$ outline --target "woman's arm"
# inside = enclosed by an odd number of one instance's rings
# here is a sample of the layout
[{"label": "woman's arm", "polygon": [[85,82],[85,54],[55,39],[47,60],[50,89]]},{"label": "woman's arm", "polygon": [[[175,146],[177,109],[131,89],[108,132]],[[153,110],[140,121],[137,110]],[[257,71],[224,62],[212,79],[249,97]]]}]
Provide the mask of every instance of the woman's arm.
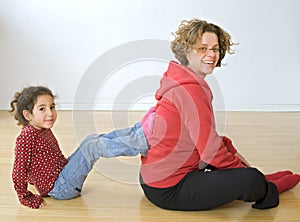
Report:
[{"label": "woman's arm", "polygon": [[202,161],[215,167],[220,169],[233,168],[237,168],[244,167],[244,165],[237,155],[229,151],[225,145],[221,136],[219,136],[216,130],[215,125],[214,117],[209,93],[211,93],[209,89],[197,84],[188,84],[181,88],[185,91],[177,94],[177,99],[176,103],[178,103],[180,107],[184,124],[188,129],[191,137],[198,150],[201,160]]}]

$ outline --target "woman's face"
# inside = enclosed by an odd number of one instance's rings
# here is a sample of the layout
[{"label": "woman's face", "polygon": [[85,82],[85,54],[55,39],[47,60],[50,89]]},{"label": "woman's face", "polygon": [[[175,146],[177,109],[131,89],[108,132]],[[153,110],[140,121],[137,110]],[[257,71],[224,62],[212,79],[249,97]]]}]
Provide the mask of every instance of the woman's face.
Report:
[{"label": "woman's face", "polygon": [[220,52],[217,35],[214,33],[209,32],[205,32],[200,38],[190,52],[187,53],[188,67],[203,78],[208,74],[212,73],[218,62],[220,57]]}]

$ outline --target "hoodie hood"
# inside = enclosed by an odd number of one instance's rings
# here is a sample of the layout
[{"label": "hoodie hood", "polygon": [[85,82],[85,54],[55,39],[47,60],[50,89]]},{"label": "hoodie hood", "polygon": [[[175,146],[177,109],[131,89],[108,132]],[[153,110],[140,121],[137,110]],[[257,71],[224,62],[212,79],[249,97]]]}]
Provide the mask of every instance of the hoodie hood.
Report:
[{"label": "hoodie hood", "polygon": [[160,87],[156,92],[155,97],[157,100],[161,100],[161,99],[165,93],[171,89],[180,85],[191,84],[196,84],[201,85],[204,90],[208,96],[212,99],[212,95],[209,87],[205,80],[194,72],[189,68],[186,66],[177,63],[173,61],[172,60],[169,64],[168,70],[165,72],[160,82]]}]

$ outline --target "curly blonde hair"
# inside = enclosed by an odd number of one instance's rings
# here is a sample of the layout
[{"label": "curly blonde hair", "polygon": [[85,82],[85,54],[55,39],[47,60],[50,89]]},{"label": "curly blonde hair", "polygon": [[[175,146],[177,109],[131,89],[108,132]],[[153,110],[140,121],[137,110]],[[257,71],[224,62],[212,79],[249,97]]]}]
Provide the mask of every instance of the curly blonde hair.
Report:
[{"label": "curly blonde hair", "polygon": [[220,68],[222,59],[225,57],[226,51],[230,54],[233,54],[234,52],[231,47],[236,44],[231,41],[231,37],[228,33],[218,26],[214,24],[206,22],[207,21],[196,19],[190,20],[183,20],[179,26],[177,31],[173,34],[175,38],[171,43],[171,49],[180,63],[184,65],[188,65],[188,61],[186,55],[190,51],[193,46],[195,46],[200,37],[206,32],[209,32],[217,34],[219,46],[224,52],[220,56],[219,60],[216,66]]}]

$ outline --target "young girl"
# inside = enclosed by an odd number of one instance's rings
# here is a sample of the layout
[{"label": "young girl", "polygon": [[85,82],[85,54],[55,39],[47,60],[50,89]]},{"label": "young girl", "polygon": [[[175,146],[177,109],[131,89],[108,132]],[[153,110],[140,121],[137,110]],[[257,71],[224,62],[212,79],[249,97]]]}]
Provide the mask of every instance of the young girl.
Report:
[{"label": "young girl", "polygon": [[[100,156],[107,157],[121,156],[131,156],[139,154],[145,155],[148,149],[148,145],[140,122],[131,127],[114,131],[107,134],[95,134],[88,136],[68,159],[65,158],[60,149],[57,141],[51,130],[56,121],[57,115],[55,108],[55,97],[49,89],[41,86],[24,88],[21,92],[17,92],[11,104],[11,108],[10,112],[14,112],[19,125],[23,125],[20,135],[16,138],[15,155],[12,176],[15,190],[19,199],[20,203],[31,208],[38,208],[47,205],[42,197],[49,196],[56,199],[71,199],[79,196],[81,192],[83,184],[88,174]],[[39,194],[34,194],[28,190],[28,182],[36,187]]]}]

